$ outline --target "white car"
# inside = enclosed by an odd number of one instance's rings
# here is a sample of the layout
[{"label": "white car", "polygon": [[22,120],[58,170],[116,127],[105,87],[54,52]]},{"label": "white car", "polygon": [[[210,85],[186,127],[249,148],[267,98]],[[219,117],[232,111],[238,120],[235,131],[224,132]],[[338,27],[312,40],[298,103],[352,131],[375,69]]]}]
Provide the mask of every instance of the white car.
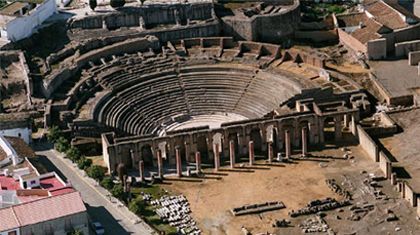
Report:
[{"label": "white car", "polygon": [[105,233],[105,232],[104,228],[100,222],[93,222],[92,225],[93,229],[95,232],[95,234],[100,235],[106,234]]}]

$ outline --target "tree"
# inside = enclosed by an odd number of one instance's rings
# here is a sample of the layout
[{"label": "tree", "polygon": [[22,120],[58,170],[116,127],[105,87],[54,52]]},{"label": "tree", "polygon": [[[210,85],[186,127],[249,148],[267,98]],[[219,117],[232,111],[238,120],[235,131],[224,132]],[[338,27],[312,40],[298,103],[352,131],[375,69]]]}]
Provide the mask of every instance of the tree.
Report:
[{"label": "tree", "polygon": [[98,181],[101,181],[104,177],[105,173],[103,168],[102,167],[97,165],[92,165],[94,166],[91,166],[86,170],[89,177],[90,177]]},{"label": "tree", "polygon": [[129,204],[129,210],[136,214],[141,214],[141,212],[145,210],[146,206],[144,201],[139,198],[135,198],[137,199],[131,201]]},{"label": "tree", "polygon": [[82,170],[84,170],[88,168],[92,165],[92,160],[90,159],[88,159],[84,157],[83,157],[79,159],[78,162],[78,168]]},{"label": "tree", "polygon": [[112,188],[111,193],[115,198],[122,200],[124,196],[124,190],[122,185],[121,184],[117,184]]},{"label": "tree", "polygon": [[71,160],[74,162],[76,162],[81,159],[81,155],[80,150],[73,146],[69,148],[66,152],[66,156]]},{"label": "tree", "polygon": [[105,177],[100,183],[100,185],[108,190],[112,190],[115,184],[114,183],[111,177]]},{"label": "tree", "polygon": [[116,8],[123,7],[125,4],[125,0],[111,0],[110,3],[111,7]]},{"label": "tree", "polygon": [[47,135],[47,137],[49,141],[54,143],[62,136],[62,132],[61,131],[57,126],[54,126],[50,128],[49,131]]},{"label": "tree", "polygon": [[60,152],[66,152],[70,147],[70,145],[67,139],[61,136],[61,137],[58,138],[55,143],[55,149]]},{"label": "tree", "polygon": [[97,6],[97,0],[89,0],[89,5],[92,10],[93,12]]},{"label": "tree", "polygon": [[83,232],[78,229],[73,229],[72,231],[67,233],[67,235],[84,235]]}]

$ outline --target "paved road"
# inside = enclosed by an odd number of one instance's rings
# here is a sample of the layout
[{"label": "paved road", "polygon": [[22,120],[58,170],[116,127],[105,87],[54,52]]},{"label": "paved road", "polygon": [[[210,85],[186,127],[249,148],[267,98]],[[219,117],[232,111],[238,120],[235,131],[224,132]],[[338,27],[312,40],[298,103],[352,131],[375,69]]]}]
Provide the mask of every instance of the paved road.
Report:
[{"label": "paved road", "polygon": [[45,166],[48,168],[58,170],[64,175],[67,180],[72,183],[73,187],[81,193],[83,199],[87,205],[89,214],[92,220],[101,222],[105,228],[107,234],[113,235],[136,234],[144,235],[151,234],[143,223],[134,224],[118,209],[114,206],[116,205],[106,199],[88,183],[84,181],[83,177],[76,173],[72,167],[65,163],[63,159],[56,156],[54,150],[48,149],[37,151],[37,155],[44,156],[43,162],[47,165],[52,163],[55,166]]}]

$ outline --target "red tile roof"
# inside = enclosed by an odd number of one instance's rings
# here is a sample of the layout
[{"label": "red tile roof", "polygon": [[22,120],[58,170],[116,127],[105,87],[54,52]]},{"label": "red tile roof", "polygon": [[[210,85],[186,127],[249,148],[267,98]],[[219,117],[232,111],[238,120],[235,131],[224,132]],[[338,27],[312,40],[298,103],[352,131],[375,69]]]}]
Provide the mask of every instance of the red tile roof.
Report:
[{"label": "red tile roof", "polygon": [[20,189],[20,186],[19,181],[18,181],[11,177],[3,175],[0,175],[0,190],[16,190]]},{"label": "red tile roof", "polygon": [[365,8],[368,12],[374,16],[375,20],[384,25],[392,29],[398,29],[403,28],[408,26],[408,25],[403,19],[397,10],[393,8],[381,1],[377,0],[375,1],[370,1],[364,4]]},{"label": "red tile roof", "polygon": [[60,188],[63,188],[61,187],[65,186],[61,181],[54,176],[49,177],[45,178],[44,178],[40,180],[40,185],[42,189],[53,190]]},{"label": "red tile roof", "polygon": [[13,211],[12,207],[8,207],[6,208],[0,209],[0,232],[17,228],[20,226],[18,221]]},{"label": "red tile roof", "polygon": [[56,189],[52,191],[50,191],[51,195],[53,196],[57,195],[64,194],[71,192],[72,192],[76,191],[71,187],[63,187],[65,188]]},{"label": "red tile roof", "polygon": [[48,197],[16,205],[6,208],[0,209],[0,231],[4,231],[13,228],[25,226],[47,221],[79,213],[87,211],[79,192],[72,192],[70,193]]}]

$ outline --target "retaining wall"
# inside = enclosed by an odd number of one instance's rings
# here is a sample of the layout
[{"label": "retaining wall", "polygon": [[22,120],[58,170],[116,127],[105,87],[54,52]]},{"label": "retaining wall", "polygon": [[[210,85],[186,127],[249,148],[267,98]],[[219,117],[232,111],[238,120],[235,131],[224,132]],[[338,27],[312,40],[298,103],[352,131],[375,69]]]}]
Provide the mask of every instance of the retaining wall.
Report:
[{"label": "retaining wall", "polygon": [[[87,16],[79,19],[70,19],[69,24],[70,28],[93,29],[98,29],[102,28],[113,29],[124,27],[138,27],[143,23],[148,27],[152,27],[156,25],[167,24],[185,23],[189,20],[205,20],[213,18],[213,3],[191,3],[189,4],[146,5],[141,7],[126,7],[114,12],[107,14],[99,14],[91,16]],[[139,19],[142,18],[143,22]]]},{"label": "retaining wall", "polygon": [[385,38],[381,38],[379,39],[367,41],[367,50],[368,58],[374,60],[376,60],[385,59],[387,55],[387,42]]},{"label": "retaining wall", "polygon": [[378,147],[374,141],[372,139],[365,131],[360,125],[357,125],[357,131],[360,145],[370,158],[376,162],[380,161],[379,160],[379,156]]},{"label": "retaining wall", "polygon": [[415,40],[413,41],[409,41],[398,43],[395,44],[395,56],[400,57],[407,57],[410,51],[419,51],[420,49],[420,40]]}]

